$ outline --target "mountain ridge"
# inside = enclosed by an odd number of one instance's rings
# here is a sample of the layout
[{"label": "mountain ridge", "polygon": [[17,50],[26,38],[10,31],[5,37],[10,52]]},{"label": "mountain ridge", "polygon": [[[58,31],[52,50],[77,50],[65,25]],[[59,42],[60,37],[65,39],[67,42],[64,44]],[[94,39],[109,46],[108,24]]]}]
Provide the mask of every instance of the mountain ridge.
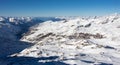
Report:
[{"label": "mountain ridge", "polygon": [[[25,43],[32,44],[32,46],[29,46],[18,52],[9,55],[7,56],[14,57],[31,57],[35,58],[46,57],[50,57],[57,56],[57,58],[56,59],[52,59],[36,60],[43,63],[48,62],[54,62],[59,61],[66,64],[75,64],[80,65],[78,64],[85,65],[103,65],[101,64],[110,65],[119,65],[120,55],[119,57],[120,51],[120,47],[119,49],[120,43],[119,35],[120,37],[120,15],[118,14],[112,14],[112,15],[97,17],[90,17],[86,18],[78,17],[59,17],[44,19],[34,18],[30,20],[35,20],[28,23],[23,23],[26,21],[21,21],[23,22],[20,27],[20,29],[23,27],[22,31],[24,28],[27,28],[22,26],[24,26],[28,26],[26,32],[22,32],[21,35],[23,36],[18,39],[17,40],[22,43]],[[15,26],[18,26],[20,22],[15,19],[15,22],[17,21],[18,23],[18,24],[12,22],[12,24],[5,21],[4,23],[3,20],[5,19],[0,18],[0,25],[1,27],[5,26],[5,28],[4,29],[0,28],[0,33],[2,34],[0,37],[4,40],[5,38],[13,40],[16,39],[14,36],[16,37],[16,33],[17,33],[21,30]],[[6,30],[4,32],[8,31],[7,35],[6,35],[1,31]],[[17,29],[15,32],[11,31],[12,28],[15,29],[13,28]],[[9,36],[11,32],[11,37],[9,38],[8,34]],[[38,22],[34,24],[33,23],[34,21]],[[20,61],[18,61],[22,64],[25,64]],[[5,42],[0,42],[4,44],[6,42],[4,41]],[[18,62],[14,62],[15,65]],[[32,65],[30,64],[28,63],[28,65]],[[17,45],[17,42],[13,42],[16,43]],[[44,22],[42,21],[43,19],[44,21]],[[13,35],[13,39],[12,37]]]}]

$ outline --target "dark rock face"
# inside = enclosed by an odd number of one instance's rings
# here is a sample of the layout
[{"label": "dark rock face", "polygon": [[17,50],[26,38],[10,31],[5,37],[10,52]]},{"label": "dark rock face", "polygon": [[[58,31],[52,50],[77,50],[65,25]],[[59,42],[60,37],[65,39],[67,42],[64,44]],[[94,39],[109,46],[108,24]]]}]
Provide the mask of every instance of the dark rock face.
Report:
[{"label": "dark rock face", "polygon": [[[52,37],[56,37],[58,39],[64,38],[73,39],[92,39],[90,38],[101,39],[106,37],[98,33],[94,34],[86,33],[76,33],[73,35],[68,36],[66,35],[58,35],[50,32],[46,34],[41,34],[37,35],[37,37],[36,38],[28,39],[30,41],[34,41],[38,42],[46,38],[47,37],[49,37],[49,39]],[[24,38],[25,38],[25,37],[24,36]]]},{"label": "dark rock face", "polygon": [[90,23],[86,25],[84,26],[86,27],[90,27],[91,25],[91,23]]},{"label": "dark rock face", "polygon": [[98,33],[96,34],[83,33],[75,33],[75,34],[68,37],[71,39],[75,39],[73,38],[82,39],[90,39],[92,37],[96,39],[100,39],[104,38],[104,36]]}]

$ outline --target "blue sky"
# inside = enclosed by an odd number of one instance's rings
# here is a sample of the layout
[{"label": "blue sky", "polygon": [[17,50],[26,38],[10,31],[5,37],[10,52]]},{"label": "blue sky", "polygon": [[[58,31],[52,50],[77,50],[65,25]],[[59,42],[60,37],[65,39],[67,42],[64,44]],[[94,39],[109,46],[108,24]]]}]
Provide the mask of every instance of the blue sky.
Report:
[{"label": "blue sky", "polygon": [[120,0],[0,0],[0,16],[88,16],[101,15],[99,16],[104,15],[116,13],[120,13]]}]

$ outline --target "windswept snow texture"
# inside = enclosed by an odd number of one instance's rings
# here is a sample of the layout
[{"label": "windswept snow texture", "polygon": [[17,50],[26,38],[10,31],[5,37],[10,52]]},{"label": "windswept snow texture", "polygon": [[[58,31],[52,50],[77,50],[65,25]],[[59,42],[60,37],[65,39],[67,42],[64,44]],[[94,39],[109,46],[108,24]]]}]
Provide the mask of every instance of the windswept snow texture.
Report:
[{"label": "windswept snow texture", "polygon": [[[45,20],[45,21],[45,22],[35,24],[34,26],[32,25],[27,28],[29,28],[28,32],[23,34],[21,40],[20,38],[19,43],[16,42],[16,44],[22,43],[27,43],[33,45],[28,47],[27,47],[19,52],[18,52],[8,55],[10,57],[5,57],[2,59],[0,59],[0,65],[43,65],[68,65],[66,64],[75,65],[73,64],[80,65],[119,65],[120,63],[120,15],[118,14],[113,14],[113,15],[97,17],[98,16],[93,17],[89,17],[85,18],[81,17],[56,17],[51,20]],[[14,38],[15,35],[11,35],[10,38],[10,39]],[[2,21],[2,24],[4,19],[0,18],[0,21]],[[1,28],[0,31],[1,29],[0,33],[2,34],[1,30],[6,30]],[[35,19],[39,20],[41,18],[36,18]],[[19,33],[18,29],[15,31]],[[44,20],[44,19],[41,19],[42,21],[44,21]],[[5,31],[7,35],[8,32]],[[5,43],[3,41],[3,43],[1,45]],[[7,25],[6,23],[4,26]],[[7,30],[7,31],[11,32],[8,30]],[[57,20],[52,20],[55,19]],[[1,53],[2,49],[0,52]]]}]

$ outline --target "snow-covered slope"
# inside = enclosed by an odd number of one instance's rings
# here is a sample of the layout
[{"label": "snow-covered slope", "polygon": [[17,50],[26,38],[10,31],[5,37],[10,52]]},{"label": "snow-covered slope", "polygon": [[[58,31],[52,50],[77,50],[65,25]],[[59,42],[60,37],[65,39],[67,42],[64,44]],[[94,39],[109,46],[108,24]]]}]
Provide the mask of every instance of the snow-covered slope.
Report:
[{"label": "snow-covered slope", "polygon": [[52,18],[48,17],[38,17],[40,18],[36,17],[4,17],[0,16],[0,37],[4,38],[5,37],[10,39],[14,39],[12,40],[16,39],[18,38],[16,37],[21,38],[23,33],[26,33],[29,29],[30,27],[42,22],[49,20],[59,20],[61,19],[50,17]]},{"label": "snow-covered slope", "polygon": [[25,34],[21,40],[22,41],[29,42],[35,44],[35,45],[20,52],[17,56],[37,57],[44,57],[56,56],[60,57],[54,60],[39,60],[39,62],[59,61],[69,64],[86,65],[91,65],[89,64],[96,65],[100,65],[104,64],[109,65],[118,65],[120,64],[119,59],[120,61],[120,55],[119,57],[120,51],[120,15],[116,14],[113,15],[100,17],[82,18],[78,17],[70,19],[67,18],[61,21],[54,22],[50,21],[48,21],[41,23],[38,25],[31,27],[29,32]]},{"label": "snow-covered slope", "polygon": [[[35,24],[43,22],[43,18],[40,17],[39,19],[36,19],[36,17],[0,17],[0,65],[12,65],[15,63],[13,62],[18,63],[14,61],[16,61],[16,59],[12,59],[15,57],[10,58],[8,57],[12,54],[18,53],[26,48],[30,47],[32,44],[33,46],[33,44],[26,42],[20,41],[20,39],[23,35],[24,33],[28,31],[30,27],[35,25]],[[44,20],[49,20],[48,18],[44,18]],[[54,21],[58,19],[54,18],[52,19],[51,20],[55,19],[54,20]],[[21,57],[19,58],[23,60]],[[19,62],[21,62],[20,60]]]},{"label": "snow-covered slope", "polygon": [[[119,60],[120,60],[120,38],[120,15],[118,14],[113,14],[113,15],[97,17],[88,17],[84,18],[80,17],[56,17],[55,19],[49,18],[53,20],[51,20],[42,18],[41,20],[47,21],[42,23],[37,24],[34,26],[30,27],[28,32],[24,34],[22,38],[20,39],[19,43],[24,43],[26,42],[30,44],[34,44],[33,46],[26,48],[20,52],[16,52],[16,53],[11,55],[11,57],[17,57],[18,60],[13,62],[11,59],[11,58],[5,62],[9,61],[11,63],[20,65],[19,64],[27,65],[39,65],[39,63],[45,63],[53,62],[53,64],[61,65],[65,64],[69,64],[86,65],[118,65],[120,64]],[[3,23],[4,18],[0,18],[0,20]],[[55,57],[57,58],[48,59],[46,59],[50,57]],[[35,20],[40,20],[40,18],[35,18]],[[24,57],[23,59],[19,59],[19,57]],[[36,64],[35,64],[36,60],[38,63]],[[64,64],[62,64],[57,62],[61,62]],[[35,60],[33,61],[33,57]],[[24,60],[24,62],[20,60]],[[27,60],[30,60],[28,61],[25,61]],[[4,62],[3,62],[3,63],[7,64]],[[41,58],[43,59],[38,59]],[[20,62],[18,63],[16,62]],[[25,58],[26,57],[28,58]],[[28,59],[29,58],[31,59]]]}]

